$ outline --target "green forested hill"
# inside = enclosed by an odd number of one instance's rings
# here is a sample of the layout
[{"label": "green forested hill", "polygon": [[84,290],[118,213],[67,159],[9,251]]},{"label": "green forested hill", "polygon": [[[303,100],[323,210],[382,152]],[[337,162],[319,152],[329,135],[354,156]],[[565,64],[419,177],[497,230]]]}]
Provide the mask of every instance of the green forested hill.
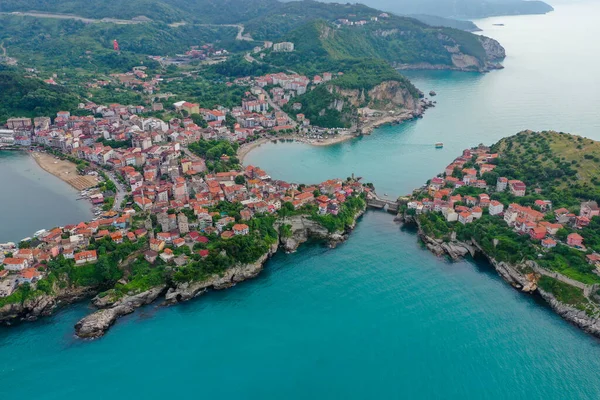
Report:
[{"label": "green forested hill", "polygon": [[479,39],[474,35],[467,32],[446,28],[437,28],[429,27],[413,19],[398,18],[388,22],[362,26],[338,27],[324,20],[312,21],[286,34],[283,38],[296,44],[296,51],[289,53],[270,53],[267,59],[271,63],[311,71],[311,65],[318,65],[321,70],[325,69],[322,65],[334,60],[338,62],[345,60],[368,59],[381,59],[390,63],[407,64],[424,63],[453,66],[452,54],[446,47],[458,47],[461,52],[475,57],[483,68],[488,61],[486,53]]},{"label": "green forested hill", "polygon": [[116,0],[99,0],[91,2],[83,0],[1,0],[0,5],[0,12],[29,11],[33,10],[54,13],[62,13],[73,14],[88,18],[100,19],[105,18],[131,19],[140,16],[144,16],[153,20],[170,23],[184,21],[203,23],[218,23],[218,24],[243,22],[263,14],[272,8],[281,4],[276,0],[130,0],[126,1]]},{"label": "green forested hill", "polygon": [[[88,24],[79,21],[6,15],[0,15],[0,43],[3,42],[10,55],[17,58],[21,64],[37,67],[71,67],[105,71],[129,69],[145,60],[147,55],[171,55],[189,50],[190,46],[211,42],[231,50],[242,49],[252,46],[246,42],[234,40],[238,29],[234,27],[190,26],[171,27],[165,24],[151,23],[124,25],[109,23]],[[122,51],[120,55],[114,52],[112,41],[118,39]]]},{"label": "green forested hill", "polygon": [[16,116],[27,116],[31,117],[39,115],[53,115],[59,110],[71,110],[76,108],[79,101],[79,97],[64,87],[45,84],[44,82],[36,78],[28,78],[15,69],[0,65],[0,124],[3,124],[8,118]]}]

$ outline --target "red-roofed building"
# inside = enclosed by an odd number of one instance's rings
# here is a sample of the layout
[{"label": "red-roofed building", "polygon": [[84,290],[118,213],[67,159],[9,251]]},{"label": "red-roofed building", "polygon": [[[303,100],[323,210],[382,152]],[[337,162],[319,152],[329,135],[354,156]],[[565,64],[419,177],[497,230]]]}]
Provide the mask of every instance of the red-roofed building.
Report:
[{"label": "red-roofed building", "polygon": [[572,233],[568,235],[567,239],[567,243],[568,245],[573,247],[582,248],[583,246],[583,240],[584,240],[582,236],[576,233]]},{"label": "red-roofed building", "polygon": [[87,251],[84,251],[77,253],[74,254],[74,257],[76,265],[82,265],[86,263],[93,262],[97,261],[97,254],[95,250],[91,250]]}]

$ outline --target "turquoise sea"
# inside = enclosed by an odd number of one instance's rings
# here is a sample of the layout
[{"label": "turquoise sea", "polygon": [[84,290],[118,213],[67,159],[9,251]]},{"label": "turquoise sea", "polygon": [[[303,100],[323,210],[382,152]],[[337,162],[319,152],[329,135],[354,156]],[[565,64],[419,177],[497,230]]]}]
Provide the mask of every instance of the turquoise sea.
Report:
[{"label": "turquoise sea", "polygon": [[[82,341],[73,337],[73,324],[89,311],[86,303],[62,310],[52,318],[0,330],[0,399],[108,399],[220,398],[229,399],[379,398],[500,399],[600,399],[600,342],[562,320],[535,296],[524,295],[504,283],[488,264],[469,260],[451,264],[421,248],[414,232],[402,230],[387,213],[369,211],[348,241],[332,251],[318,244],[304,245],[296,254],[277,254],[258,278],[225,291],[213,292],[187,304],[166,308],[151,305],[123,319],[98,341]],[[248,160],[265,168],[274,177],[300,181],[313,181],[356,173],[375,183],[381,193],[405,194],[436,173],[464,147],[489,142],[524,128],[567,130],[600,140],[600,82],[596,71],[600,57],[594,50],[599,28],[600,2],[580,2],[556,6],[556,12],[544,16],[506,17],[477,21],[486,34],[499,39],[507,50],[506,69],[483,75],[445,72],[410,72],[410,76],[423,91],[437,90],[438,107],[427,112],[423,120],[379,130],[370,137],[328,148],[314,148],[296,144],[266,145],[251,153]],[[432,149],[435,141],[444,141],[444,150]]]}]

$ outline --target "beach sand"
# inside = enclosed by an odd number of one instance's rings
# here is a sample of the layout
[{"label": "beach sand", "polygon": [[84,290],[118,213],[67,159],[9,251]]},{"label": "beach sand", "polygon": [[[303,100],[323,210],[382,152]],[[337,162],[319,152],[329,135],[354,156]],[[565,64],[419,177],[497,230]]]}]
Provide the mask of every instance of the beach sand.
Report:
[{"label": "beach sand", "polygon": [[350,134],[345,135],[338,135],[336,136],[318,140],[314,139],[309,139],[302,136],[289,135],[270,138],[262,138],[252,142],[243,145],[238,149],[237,156],[241,163],[243,164],[244,158],[255,148],[272,141],[285,140],[292,140],[296,142],[303,143],[315,146],[327,146],[336,144],[358,137]]},{"label": "beach sand", "polygon": [[87,175],[83,176],[79,175],[75,164],[69,161],[56,158],[52,155],[46,153],[34,151],[30,153],[33,158],[41,168],[69,184],[76,189],[80,191],[97,185],[99,181],[95,177]]}]

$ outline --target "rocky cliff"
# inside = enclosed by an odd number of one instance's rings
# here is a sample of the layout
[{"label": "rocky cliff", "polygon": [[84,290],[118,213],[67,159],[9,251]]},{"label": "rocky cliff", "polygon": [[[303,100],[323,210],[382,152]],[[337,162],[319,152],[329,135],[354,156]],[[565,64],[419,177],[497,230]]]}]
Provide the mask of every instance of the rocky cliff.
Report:
[{"label": "rocky cliff", "polygon": [[[419,225],[418,220],[412,216],[404,215],[399,215],[396,220],[408,224],[416,224],[418,228],[418,234],[428,249],[438,256],[447,255],[456,260],[468,254],[474,255],[479,254],[485,256],[500,276],[514,288],[526,293],[537,293],[549,304],[552,309],[564,319],[572,323],[587,332],[600,338],[600,315],[598,311],[599,307],[597,304],[599,299],[592,300],[591,298],[596,296],[597,285],[586,285],[554,272],[543,269],[535,261],[527,260],[515,265],[495,259],[487,254],[477,242],[473,240],[468,243],[453,240],[447,243],[430,237],[424,234]],[[560,301],[551,293],[539,287],[538,282],[542,274],[582,290],[584,296],[590,301],[589,306],[595,311],[591,313]]]},{"label": "rocky cliff", "polygon": [[[393,63],[394,67],[401,69],[424,69],[470,71],[486,72],[496,69],[502,69],[503,67],[500,63],[506,56],[505,49],[501,46],[499,42],[491,38],[483,36],[477,36],[477,39],[480,43],[484,51],[483,55],[476,56],[466,51],[458,44],[444,46],[450,54],[452,65],[444,64],[415,63],[411,64]],[[453,43],[453,40],[449,37],[444,35],[443,39]]]},{"label": "rocky cliff", "polygon": [[[413,111],[419,114],[422,112],[421,105],[419,101],[403,83],[398,81],[385,81],[369,90],[361,89],[344,89],[333,86],[330,87],[339,94],[355,108],[368,107],[374,109],[380,109],[389,110],[401,108]],[[422,93],[417,93],[422,96]]]},{"label": "rocky cliff", "polygon": [[108,308],[102,309],[91,314],[78,321],[75,326],[76,335],[82,338],[96,338],[102,336],[110,326],[112,326],[117,319],[123,316],[131,313],[141,306],[149,304],[154,301],[157,297],[165,291],[167,285],[161,285],[141,293],[125,297],[115,302]]},{"label": "rocky cliff", "polygon": [[[242,281],[256,277],[261,272],[266,261],[281,247],[290,252],[295,250],[310,238],[326,240],[332,248],[347,239],[350,232],[355,227],[357,219],[364,213],[364,208],[356,214],[353,223],[343,231],[330,232],[318,223],[305,216],[299,215],[277,221],[275,225],[277,229],[284,224],[290,225],[292,234],[286,238],[279,238],[263,256],[253,263],[236,265],[218,275],[214,275],[202,281],[178,283],[172,282],[154,287],[146,291],[121,297],[109,295],[93,298],[92,303],[98,310],[78,321],[75,326],[75,334],[82,338],[99,338],[121,317],[133,312],[138,308],[153,302],[164,294],[165,304],[169,305],[193,299],[211,289],[219,290],[229,288]],[[78,288],[61,288],[55,284],[54,295],[42,295],[21,303],[5,305],[0,310],[0,323],[10,324],[17,321],[32,321],[40,317],[51,315],[60,305],[64,305],[93,296],[98,293],[99,288],[92,287]]]},{"label": "rocky cliff", "polygon": [[43,295],[27,300],[22,303],[8,304],[0,308],[0,323],[9,325],[16,322],[23,321],[34,321],[40,317],[49,316],[60,306],[76,302],[89,297],[97,293],[97,288],[91,287],[61,288],[57,285],[54,286],[55,295]]}]

